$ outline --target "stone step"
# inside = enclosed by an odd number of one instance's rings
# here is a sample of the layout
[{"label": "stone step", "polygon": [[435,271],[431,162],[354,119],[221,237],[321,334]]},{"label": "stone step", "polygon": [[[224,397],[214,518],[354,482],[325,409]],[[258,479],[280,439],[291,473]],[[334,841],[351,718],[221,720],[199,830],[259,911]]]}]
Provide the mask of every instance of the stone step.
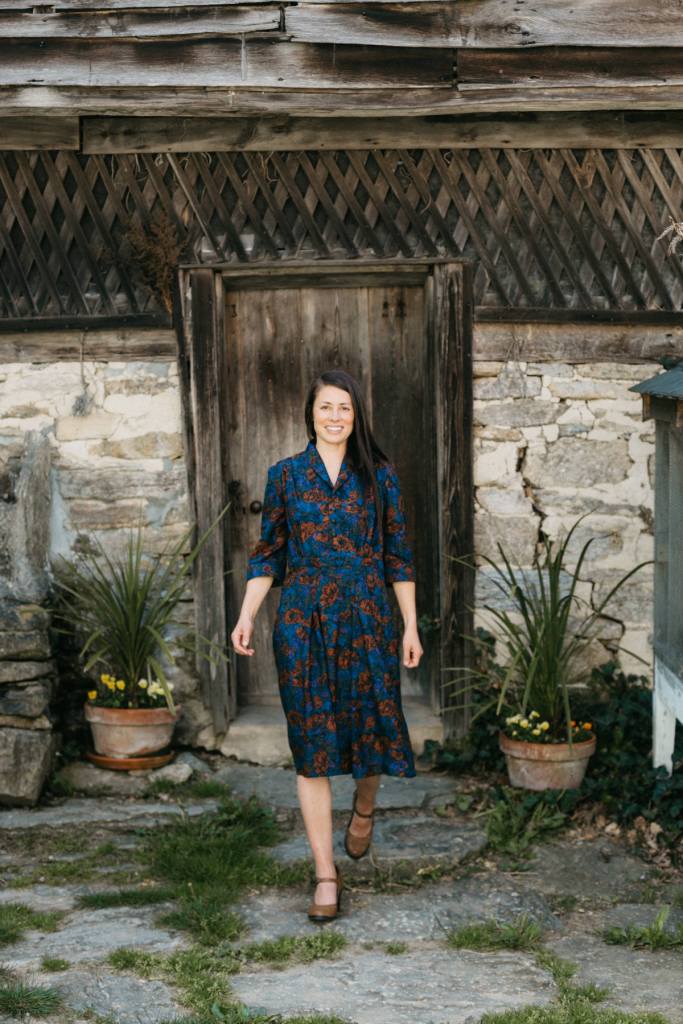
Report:
[{"label": "stone step", "polygon": [[[254,795],[266,805],[278,808],[298,808],[296,773],[291,769],[258,765],[252,765],[237,761],[227,760],[211,777],[230,786],[235,794],[243,798]],[[431,773],[420,773],[413,778],[382,776],[377,795],[377,808],[382,809],[425,809],[435,804],[447,805],[454,803],[457,793],[457,781],[452,776]],[[356,781],[349,775],[330,777],[334,810],[350,809]]]},{"label": "stone step", "polygon": [[[281,705],[247,705],[238,709],[237,717],[231,722],[228,732],[220,749],[223,755],[262,765],[279,766],[288,766],[292,764],[291,752],[287,740],[286,726]],[[423,752],[426,740],[430,739],[443,742],[443,721],[426,705],[406,701],[403,708],[415,757]]]}]

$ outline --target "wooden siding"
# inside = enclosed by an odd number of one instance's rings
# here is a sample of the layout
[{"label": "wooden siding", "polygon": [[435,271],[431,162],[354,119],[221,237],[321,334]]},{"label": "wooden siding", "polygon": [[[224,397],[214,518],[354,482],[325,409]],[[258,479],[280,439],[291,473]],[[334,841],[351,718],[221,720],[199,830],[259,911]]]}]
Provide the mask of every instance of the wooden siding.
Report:
[{"label": "wooden siding", "polygon": [[655,240],[673,217],[679,218],[683,193],[683,153],[680,149],[594,150],[395,150],[263,153],[201,153],[88,156],[62,151],[0,153],[0,316],[3,329],[14,329],[24,320],[51,326],[153,316],[162,322],[164,305],[133,257],[129,232],[135,226],[147,233],[164,218],[180,247],[182,263],[258,263],[265,260],[463,258],[474,262],[474,301],[481,311],[529,310],[529,320],[545,311],[602,315],[642,312],[657,317],[679,311],[683,300],[683,269],[679,258],[666,256],[666,240]]},{"label": "wooden siding", "polygon": [[673,0],[646,9],[634,0],[557,0],[550,7],[520,0],[368,0],[276,1],[268,0],[85,0],[0,0],[0,104],[5,115],[33,112],[96,114],[177,113],[205,116],[222,113],[375,114],[460,113],[517,109],[537,110],[681,107],[683,86],[678,55],[683,44],[683,8]]}]

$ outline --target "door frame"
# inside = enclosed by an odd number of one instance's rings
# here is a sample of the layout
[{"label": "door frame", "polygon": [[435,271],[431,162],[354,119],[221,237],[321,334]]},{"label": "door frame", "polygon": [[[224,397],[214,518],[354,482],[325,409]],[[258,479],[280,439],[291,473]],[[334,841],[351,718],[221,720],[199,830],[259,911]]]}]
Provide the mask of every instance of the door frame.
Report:
[{"label": "door frame", "polygon": [[[431,258],[395,261],[325,261],[286,263],[187,265],[178,270],[174,309],[188,484],[195,539],[214,521],[229,500],[230,462],[226,425],[227,366],[224,316],[226,291],[230,286],[240,288],[376,286],[420,285],[425,288],[427,368],[435,404],[440,633],[439,660],[442,679],[431,695],[434,711],[443,712],[445,737],[464,735],[469,726],[468,699],[461,680],[457,680],[458,697],[451,669],[471,665],[474,601],[474,546],[472,366],[473,350],[473,266],[470,261]],[[210,710],[217,733],[225,732],[237,714],[236,653],[229,648],[228,635],[239,610],[232,608],[229,581],[231,558],[228,528],[214,532],[192,566],[196,629],[229,652],[229,661],[211,664],[202,659],[196,665],[203,703]]]}]

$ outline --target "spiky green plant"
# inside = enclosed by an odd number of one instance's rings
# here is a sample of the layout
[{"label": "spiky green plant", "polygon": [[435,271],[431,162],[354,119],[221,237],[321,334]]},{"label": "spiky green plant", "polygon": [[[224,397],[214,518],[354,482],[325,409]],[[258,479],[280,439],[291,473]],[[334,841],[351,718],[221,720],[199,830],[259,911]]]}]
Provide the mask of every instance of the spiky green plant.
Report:
[{"label": "spiky green plant", "polygon": [[[494,619],[493,633],[508,656],[504,665],[489,665],[485,672],[470,667],[452,668],[455,680],[465,680],[465,685],[455,689],[460,694],[480,681],[479,688],[495,695],[476,705],[475,718],[495,705],[498,714],[507,709],[526,715],[533,710],[552,725],[549,734],[554,740],[572,740],[571,686],[582,681],[581,655],[595,637],[595,626],[613,597],[634,574],[652,561],[641,562],[622,576],[596,606],[588,605],[576,592],[587,553],[595,537],[589,538],[583,546],[572,571],[566,567],[567,550],[578,525],[591,511],[577,519],[557,547],[547,537],[543,537],[543,562],[537,557],[531,571],[514,566],[499,541],[500,563],[484,554],[479,557],[493,569],[493,582],[507,602],[512,602],[515,615],[489,604],[482,606]],[[470,564],[468,556],[453,559]],[[444,686],[453,688],[453,676]]]},{"label": "spiky green plant", "polygon": [[[96,665],[126,682],[126,704],[132,707],[138,706],[140,678],[158,679],[170,710],[175,711],[172,694],[161,660],[163,654],[173,666],[176,660],[168,641],[177,606],[182,599],[187,577],[202,548],[229,508],[229,502],[186,555],[185,550],[194,531],[194,524],[173,544],[168,544],[155,556],[143,553],[143,527],[138,525],[136,532],[129,535],[124,553],[112,558],[96,538],[93,550],[80,553],[75,562],[59,557],[54,566],[54,618],[66,625],[54,627],[57,632],[78,636],[80,644],[80,656],[86,676]],[[195,630],[175,639],[182,650],[202,657],[214,664],[221,658],[230,664],[221,646]]]}]

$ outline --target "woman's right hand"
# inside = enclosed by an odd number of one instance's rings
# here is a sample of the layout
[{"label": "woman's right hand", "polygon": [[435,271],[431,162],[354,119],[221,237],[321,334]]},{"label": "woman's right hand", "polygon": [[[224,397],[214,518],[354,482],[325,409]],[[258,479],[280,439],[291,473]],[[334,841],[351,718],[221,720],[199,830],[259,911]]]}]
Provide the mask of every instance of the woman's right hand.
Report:
[{"label": "woman's right hand", "polygon": [[239,654],[252,656],[255,652],[254,649],[249,647],[254,628],[254,622],[248,615],[242,613],[234,629],[231,634],[231,640],[235,651]]}]

